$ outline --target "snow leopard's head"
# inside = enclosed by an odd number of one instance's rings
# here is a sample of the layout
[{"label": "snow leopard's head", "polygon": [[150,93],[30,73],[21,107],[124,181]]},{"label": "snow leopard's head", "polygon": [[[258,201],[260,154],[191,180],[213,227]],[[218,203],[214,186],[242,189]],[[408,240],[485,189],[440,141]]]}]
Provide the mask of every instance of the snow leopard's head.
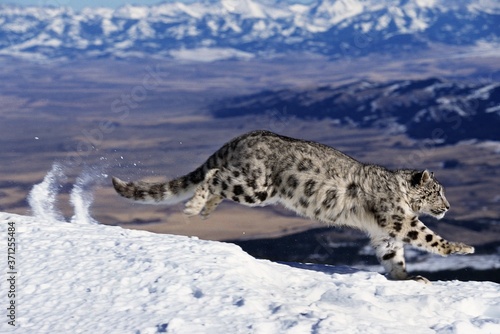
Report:
[{"label": "snow leopard's head", "polygon": [[410,192],[412,209],[417,213],[427,214],[435,217],[439,219],[443,218],[445,214],[449,209],[450,205],[445,196],[443,187],[434,177],[433,173],[426,170],[422,171],[416,171],[412,172],[410,182]]}]

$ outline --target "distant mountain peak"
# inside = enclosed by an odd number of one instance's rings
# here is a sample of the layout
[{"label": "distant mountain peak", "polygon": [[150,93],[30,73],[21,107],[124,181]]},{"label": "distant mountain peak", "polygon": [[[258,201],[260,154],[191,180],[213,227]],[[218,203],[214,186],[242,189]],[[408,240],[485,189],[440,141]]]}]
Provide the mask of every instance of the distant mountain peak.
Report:
[{"label": "distant mountain peak", "polygon": [[8,5],[0,5],[0,56],[19,57],[30,59],[64,59],[106,57],[125,58],[132,54],[136,57],[164,56],[171,57],[181,54],[180,50],[193,50],[211,48],[233,50],[224,54],[250,54],[254,57],[271,54],[306,52],[319,54],[333,58],[344,57],[348,48],[349,57],[376,53],[389,53],[396,56],[401,52],[418,51],[437,43],[449,45],[474,45],[480,43],[496,46],[500,44],[500,6],[497,1],[487,0],[474,1],[428,0],[386,1],[364,0],[318,0],[306,5],[281,1],[251,0],[206,0],[192,3],[170,2],[152,6],[126,5],[116,9],[102,8],[87,8],[78,12],[62,7],[23,7]]}]

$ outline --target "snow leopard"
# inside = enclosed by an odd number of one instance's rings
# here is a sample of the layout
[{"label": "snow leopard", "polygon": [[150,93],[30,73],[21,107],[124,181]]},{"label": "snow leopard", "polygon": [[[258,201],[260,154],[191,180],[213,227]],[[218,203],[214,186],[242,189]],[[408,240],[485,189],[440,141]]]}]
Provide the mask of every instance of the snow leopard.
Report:
[{"label": "snow leopard", "polygon": [[440,220],[450,208],[441,184],[429,170],[415,170],[405,169],[391,170],[378,165],[362,163],[331,147],[315,142],[286,137],[269,131],[260,130],[250,132],[237,137],[226,143],[195,170],[185,175],[166,182],[151,183],[143,182],[125,182],[113,176],[112,182],[116,191],[123,197],[148,203],[174,204],[187,200],[184,213],[190,216],[199,215],[204,218],[208,217],[224,199],[252,207],[279,203],[298,214],[332,226],[349,226],[366,232],[377,257],[390,279],[399,280],[411,279],[428,283],[426,278],[419,276],[410,276],[406,270],[404,251],[405,244],[445,256],[452,254],[472,254],[475,248],[464,243],[447,241],[428,228],[418,217],[424,213]]}]

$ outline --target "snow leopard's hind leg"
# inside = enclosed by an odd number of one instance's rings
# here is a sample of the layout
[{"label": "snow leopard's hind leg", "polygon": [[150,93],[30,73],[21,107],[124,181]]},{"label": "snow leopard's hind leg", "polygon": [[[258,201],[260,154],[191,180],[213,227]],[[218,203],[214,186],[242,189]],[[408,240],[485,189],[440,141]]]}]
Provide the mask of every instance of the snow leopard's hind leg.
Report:
[{"label": "snow leopard's hind leg", "polygon": [[269,181],[266,175],[262,172],[262,168],[254,165],[254,169],[245,170],[244,172],[234,167],[230,168],[214,169],[208,171],[203,182],[196,188],[194,195],[186,205],[184,213],[191,216],[200,214],[203,218],[207,218],[210,213],[213,212],[223,199],[228,199],[246,206],[262,206],[277,202],[276,192],[272,186],[269,186]]},{"label": "snow leopard's hind leg", "polygon": [[217,207],[223,200],[223,199],[224,198],[219,195],[213,194],[209,194],[209,198],[207,201],[200,214],[203,219],[206,219]]},{"label": "snow leopard's hind leg", "polygon": [[222,200],[219,195],[214,194],[211,186],[218,177],[219,173],[219,169],[210,169],[206,174],[203,182],[197,186],[193,196],[185,205],[184,213],[189,216],[194,216],[200,214],[205,218],[214,210]]}]

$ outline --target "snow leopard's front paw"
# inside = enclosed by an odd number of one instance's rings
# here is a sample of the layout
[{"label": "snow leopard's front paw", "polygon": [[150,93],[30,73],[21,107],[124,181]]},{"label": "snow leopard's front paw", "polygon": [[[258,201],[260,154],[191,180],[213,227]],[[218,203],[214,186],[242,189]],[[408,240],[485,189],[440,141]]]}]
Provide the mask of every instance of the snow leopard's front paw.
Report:
[{"label": "snow leopard's front paw", "polygon": [[470,254],[474,253],[475,250],[474,247],[467,245],[463,243],[455,242],[450,242],[449,246],[450,252],[451,250],[450,254]]}]

